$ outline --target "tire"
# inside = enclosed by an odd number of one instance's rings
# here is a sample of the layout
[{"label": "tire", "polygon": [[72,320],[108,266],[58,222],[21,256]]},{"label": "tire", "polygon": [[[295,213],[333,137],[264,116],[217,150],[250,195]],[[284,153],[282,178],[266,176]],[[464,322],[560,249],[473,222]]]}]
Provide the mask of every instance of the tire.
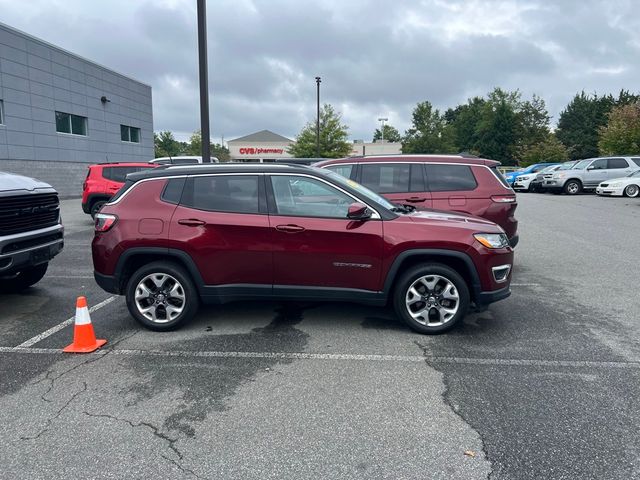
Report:
[{"label": "tire", "polygon": [[91,216],[91,217],[95,219],[95,216],[106,202],[108,201],[104,200],[97,200],[92,204],[90,212]]},{"label": "tire", "polygon": [[135,271],[127,283],[125,292],[127,308],[134,319],[147,328],[156,331],[166,331],[173,330],[193,318],[199,307],[199,295],[188,273],[180,266],[172,262],[156,261],[142,267]]},{"label": "tire", "polygon": [[0,292],[13,293],[21,291],[39,282],[44,276],[48,267],[48,263],[44,263],[33,267],[26,268],[7,278],[0,278]]},{"label": "tire", "polygon": [[[446,265],[434,263],[425,263],[411,268],[402,274],[397,283],[393,295],[394,308],[397,315],[415,331],[425,334],[438,334],[451,329],[464,318],[468,309],[470,300],[469,289],[464,279],[454,270]],[[420,300],[412,301],[412,289],[420,295]],[[457,300],[445,298],[447,294]],[[432,307],[428,308],[429,302],[434,302]],[[443,299],[447,304],[442,304]]]},{"label": "tire", "polygon": [[624,195],[628,197],[633,198],[637,197],[640,193],[640,186],[633,184],[629,184],[624,190]]},{"label": "tire", "polygon": [[582,190],[582,185],[580,181],[576,180],[570,180],[565,183],[565,184],[563,188],[564,193],[568,195],[575,195],[579,194]]}]

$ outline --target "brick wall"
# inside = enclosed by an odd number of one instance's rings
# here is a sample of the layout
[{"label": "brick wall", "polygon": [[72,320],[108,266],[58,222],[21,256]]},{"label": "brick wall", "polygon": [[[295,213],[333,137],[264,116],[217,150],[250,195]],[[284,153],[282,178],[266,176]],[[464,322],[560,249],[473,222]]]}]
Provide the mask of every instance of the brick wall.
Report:
[{"label": "brick wall", "polygon": [[86,177],[88,165],[87,163],[73,162],[28,161],[24,160],[0,160],[0,171],[19,174],[37,179],[51,184],[58,192],[61,198],[68,198],[81,197],[82,193],[82,183]]}]

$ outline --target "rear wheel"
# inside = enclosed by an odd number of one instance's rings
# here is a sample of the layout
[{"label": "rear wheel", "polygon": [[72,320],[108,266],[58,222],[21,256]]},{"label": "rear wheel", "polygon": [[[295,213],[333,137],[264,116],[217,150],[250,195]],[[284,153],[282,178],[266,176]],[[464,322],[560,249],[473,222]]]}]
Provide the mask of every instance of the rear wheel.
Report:
[{"label": "rear wheel", "polygon": [[126,301],[130,314],[140,323],[151,330],[162,331],[168,331],[176,328],[193,317],[197,311],[199,303],[198,293],[190,277],[182,267],[173,263],[161,262],[153,262],[135,271],[129,280],[126,289]]},{"label": "rear wheel", "polygon": [[466,314],[469,304],[469,292],[466,282],[456,271],[445,265],[435,263],[419,265],[408,270],[402,275],[397,284],[394,293],[394,305],[397,315],[403,319],[412,329],[420,333],[429,334],[441,333],[454,327]]},{"label": "rear wheel", "polygon": [[106,202],[106,200],[99,200],[95,202],[94,202],[91,208],[90,213],[92,218],[95,218],[95,216]]},{"label": "rear wheel", "polygon": [[640,188],[639,186],[634,184],[629,184],[624,190],[624,192],[625,196],[633,198],[638,196],[640,192]]},{"label": "rear wheel", "polygon": [[582,188],[582,184],[579,181],[575,180],[568,180],[564,186],[564,192],[569,195],[575,195],[581,192]]},{"label": "rear wheel", "polygon": [[26,268],[8,277],[0,277],[0,291],[5,292],[18,292],[27,288],[39,282],[44,276],[48,267],[48,263],[44,263],[33,267]]}]

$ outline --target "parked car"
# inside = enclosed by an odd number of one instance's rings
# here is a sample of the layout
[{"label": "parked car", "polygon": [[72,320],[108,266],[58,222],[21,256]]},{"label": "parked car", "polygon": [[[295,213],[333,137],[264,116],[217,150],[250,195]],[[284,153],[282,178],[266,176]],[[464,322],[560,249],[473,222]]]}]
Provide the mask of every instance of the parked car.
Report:
[{"label": "parked car", "polygon": [[529,190],[533,192],[541,193],[545,191],[544,184],[544,180],[548,178],[550,179],[555,171],[567,170],[573,167],[578,161],[568,161],[563,163],[548,167],[538,172],[535,176],[531,181],[529,185]]},{"label": "parked car", "polygon": [[[149,161],[149,163],[157,164],[162,165],[177,165],[196,164],[200,164],[204,162],[201,156],[169,156],[167,157],[159,157]],[[211,163],[219,163],[219,159],[216,157],[211,157]]]},{"label": "parked car", "polygon": [[465,213],[485,218],[500,225],[508,235],[511,246],[515,247],[518,243],[517,224],[514,214],[517,207],[516,195],[497,170],[500,163],[496,161],[460,155],[391,155],[385,156],[353,157],[320,162],[314,165],[331,170],[355,181],[383,196],[395,203],[412,205],[419,209],[434,209]]},{"label": "parked car", "polygon": [[23,176],[0,172],[0,292],[17,292],[35,284],[41,280],[47,271],[49,261],[62,251],[64,243],[63,237],[64,229],[61,222],[58,194],[54,188],[43,182]]},{"label": "parked car", "polygon": [[560,164],[550,164],[550,165],[542,169],[537,172],[526,173],[522,174],[516,176],[514,181],[512,187],[515,191],[533,191],[533,188],[531,186],[532,182],[536,179],[538,175],[541,175],[546,172],[551,172],[555,170],[560,167]]},{"label": "parked car", "polygon": [[522,169],[511,172],[505,173],[504,177],[510,186],[512,186],[516,178],[521,175],[536,173],[542,170],[547,167],[555,164],[556,163],[547,162],[543,163],[534,164]]},{"label": "parked car", "polygon": [[608,157],[606,158],[597,158],[582,160],[576,163],[571,169],[555,172],[550,179],[544,179],[544,185],[545,189],[558,193],[563,192],[570,195],[574,195],[579,193],[584,190],[593,190],[601,183],[607,180],[621,177],[627,175],[640,167],[640,157]]},{"label": "parked car", "polygon": [[90,165],[88,168],[87,177],[83,183],[82,206],[84,213],[89,214],[94,218],[96,214],[100,209],[123,185],[127,174],[155,168],[157,166],[146,163],[132,163],[106,163]]},{"label": "parked car", "polygon": [[194,316],[200,302],[215,303],[251,299],[352,301],[381,306],[391,299],[399,317],[419,333],[438,333],[451,328],[463,318],[471,302],[479,307],[509,297],[513,251],[503,230],[492,222],[472,216],[441,212],[420,212],[411,207],[397,206],[353,181],[324,169],[280,164],[225,164],[221,165],[165,168],[129,175],[125,186],[97,215],[92,248],[95,280],[105,291],[126,296],[126,303],[133,318],[152,330],[171,330]]},{"label": "parked car", "polygon": [[637,197],[640,193],[640,170],[631,173],[625,177],[613,179],[600,183],[596,189],[596,193],[599,195],[614,196],[625,196],[633,198]]}]

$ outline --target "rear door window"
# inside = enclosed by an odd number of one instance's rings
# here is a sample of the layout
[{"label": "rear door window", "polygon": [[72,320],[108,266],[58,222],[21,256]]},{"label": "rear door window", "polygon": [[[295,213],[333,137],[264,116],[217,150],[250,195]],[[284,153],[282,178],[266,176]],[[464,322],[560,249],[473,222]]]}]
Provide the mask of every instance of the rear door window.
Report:
[{"label": "rear door window", "polygon": [[402,163],[386,164],[381,164],[361,164],[361,184],[374,191],[380,193],[402,193],[410,191],[410,171],[411,164]]},{"label": "rear door window", "polygon": [[425,168],[428,186],[428,190],[432,192],[453,191],[464,191],[473,190],[478,187],[476,180],[470,167],[466,165],[425,164]]},{"label": "rear door window", "polygon": [[260,213],[259,202],[259,176],[247,175],[217,175],[213,176],[202,176],[188,177],[182,194],[181,205],[205,211],[238,213],[255,214]]},{"label": "rear door window", "polygon": [[611,158],[609,159],[608,160],[608,168],[611,169],[624,169],[629,167],[629,166],[626,160],[622,158]]},{"label": "rear door window", "polygon": [[330,165],[325,168],[338,174],[350,180],[352,174],[354,165],[352,164],[336,164],[334,165]]}]

